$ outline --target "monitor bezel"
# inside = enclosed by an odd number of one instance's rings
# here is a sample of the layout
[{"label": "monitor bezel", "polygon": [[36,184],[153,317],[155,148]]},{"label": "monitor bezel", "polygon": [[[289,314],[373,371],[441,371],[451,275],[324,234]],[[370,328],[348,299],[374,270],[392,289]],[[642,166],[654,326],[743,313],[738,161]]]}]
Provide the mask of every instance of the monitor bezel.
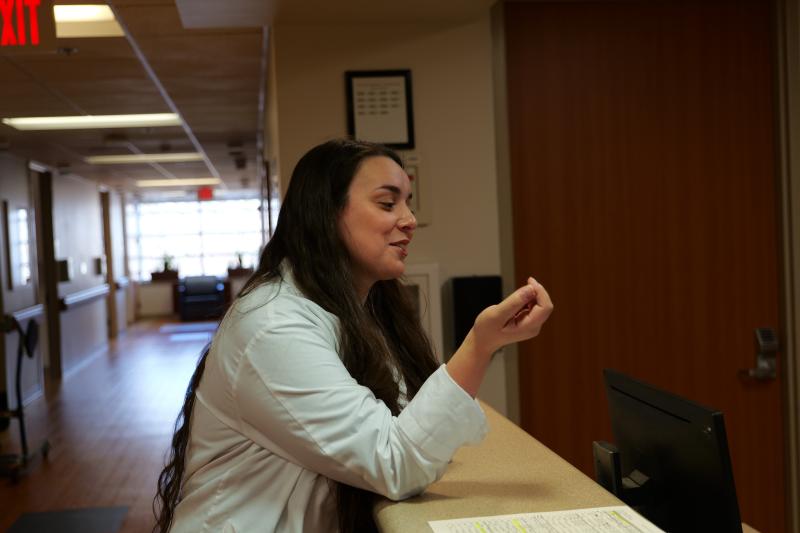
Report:
[{"label": "monitor bezel", "polygon": [[[640,456],[631,450],[636,446],[628,442],[630,431],[622,431],[625,415],[619,411],[624,409],[614,395],[622,395],[627,399],[637,401],[640,409],[654,409],[661,414],[686,423],[695,431],[704,432],[706,437],[711,437],[708,451],[714,458],[719,460],[719,477],[716,481],[724,516],[719,517],[722,521],[718,525],[726,531],[741,531],[741,521],[723,414],[719,410],[708,407],[648,384],[612,369],[604,369],[604,377],[614,437],[621,456],[622,468],[622,475],[627,476],[637,465],[631,465],[631,456]],[[646,517],[653,518],[650,508],[645,506],[638,510]],[[654,479],[654,485],[658,488],[659,479]],[[688,525],[686,531],[694,531]],[[655,473],[642,472],[648,476]],[[642,448],[641,441],[636,445]]]}]

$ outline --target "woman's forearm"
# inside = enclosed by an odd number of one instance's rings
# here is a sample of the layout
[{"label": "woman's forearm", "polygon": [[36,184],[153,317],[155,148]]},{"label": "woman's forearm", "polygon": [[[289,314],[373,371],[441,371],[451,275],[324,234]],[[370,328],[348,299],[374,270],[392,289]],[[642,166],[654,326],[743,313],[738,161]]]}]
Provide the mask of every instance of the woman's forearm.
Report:
[{"label": "woman's forearm", "polygon": [[475,341],[473,332],[470,330],[460,347],[450,359],[447,364],[447,370],[453,380],[472,397],[476,396],[491,360],[491,353],[486,353],[478,348]]},{"label": "woman's forearm", "polygon": [[481,312],[463,342],[447,364],[447,370],[454,381],[473,397],[477,394],[494,352],[509,344],[529,339],[536,336],[552,311],[553,305],[546,290],[532,278],[528,278],[527,284],[519,288],[497,305],[490,306]]}]

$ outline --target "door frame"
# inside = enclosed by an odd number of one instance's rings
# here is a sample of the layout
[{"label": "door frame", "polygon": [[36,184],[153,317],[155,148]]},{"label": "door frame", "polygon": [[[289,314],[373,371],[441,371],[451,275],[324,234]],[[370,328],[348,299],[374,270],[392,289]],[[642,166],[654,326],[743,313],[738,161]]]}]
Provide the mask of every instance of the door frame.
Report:
[{"label": "door frame", "polygon": [[[777,143],[778,195],[781,206],[780,220],[781,238],[782,313],[784,322],[782,329],[785,333],[784,368],[782,375],[785,420],[786,478],[786,506],[789,531],[800,533],[800,343],[797,336],[800,331],[800,275],[794,274],[800,265],[800,0],[777,0],[774,8],[777,106]],[[505,57],[504,5],[507,0],[502,0],[493,6],[491,14],[497,180],[499,212],[506,215],[499,218],[501,265],[504,291],[515,285],[511,184],[507,97],[507,77]],[[509,417],[519,425],[520,400],[517,383],[518,367],[516,345],[506,350],[506,376]]]},{"label": "door frame", "polygon": [[783,373],[787,461],[787,502],[788,522],[791,531],[800,532],[800,346],[797,341],[800,330],[800,276],[796,276],[796,267],[800,266],[800,99],[797,94],[800,89],[800,0],[778,0],[775,12],[777,97],[778,133],[776,137],[778,141],[779,196],[781,203],[781,246],[783,250],[783,312],[785,324],[785,369]]},{"label": "door frame", "polygon": [[53,228],[52,187],[53,176],[57,174],[57,169],[33,159],[28,159],[29,173],[32,177],[32,183],[36,216],[37,262],[39,290],[39,299],[45,308],[44,329],[41,342],[47,347],[47,354],[45,371],[48,379],[45,380],[45,386],[58,384],[63,374],[61,351],[60,309],[58,289],[58,278],[56,270]]}]

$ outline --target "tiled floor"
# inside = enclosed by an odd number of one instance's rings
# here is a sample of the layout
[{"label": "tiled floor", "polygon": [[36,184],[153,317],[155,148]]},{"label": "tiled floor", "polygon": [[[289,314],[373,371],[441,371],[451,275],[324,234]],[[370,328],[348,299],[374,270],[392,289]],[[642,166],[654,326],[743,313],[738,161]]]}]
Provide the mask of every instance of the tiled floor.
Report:
[{"label": "tiled floor", "polygon": [[[48,461],[35,463],[28,474],[15,485],[6,479],[0,479],[0,531],[4,531],[24,512],[43,511],[90,507],[126,506],[130,509],[121,531],[125,533],[149,532],[153,525],[152,506],[156,483],[186,386],[202,348],[210,338],[213,328],[194,325],[189,329],[151,322],[136,325],[85,366],[58,385],[49,387],[47,395],[25,407],[31,441],[35,444],[47,435],[52,445]],[[0,434],[0,444],[4,454],[10,445],[16,447],[16,422],[12,422],[12,430]]]}]

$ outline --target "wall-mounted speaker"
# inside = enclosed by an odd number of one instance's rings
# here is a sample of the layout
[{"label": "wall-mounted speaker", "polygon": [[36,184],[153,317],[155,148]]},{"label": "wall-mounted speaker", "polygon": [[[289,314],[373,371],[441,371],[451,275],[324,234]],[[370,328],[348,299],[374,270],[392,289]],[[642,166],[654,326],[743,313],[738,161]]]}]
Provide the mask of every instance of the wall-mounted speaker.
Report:
[{"label": "wall-mounted speaker", "polygon": [[451,279],[453,328],[453,352],[459,347],[473,325],[478,314],[487,307],[499,303],[502,299],[502,283],[500,275],[487,276],[456,277]]}]

